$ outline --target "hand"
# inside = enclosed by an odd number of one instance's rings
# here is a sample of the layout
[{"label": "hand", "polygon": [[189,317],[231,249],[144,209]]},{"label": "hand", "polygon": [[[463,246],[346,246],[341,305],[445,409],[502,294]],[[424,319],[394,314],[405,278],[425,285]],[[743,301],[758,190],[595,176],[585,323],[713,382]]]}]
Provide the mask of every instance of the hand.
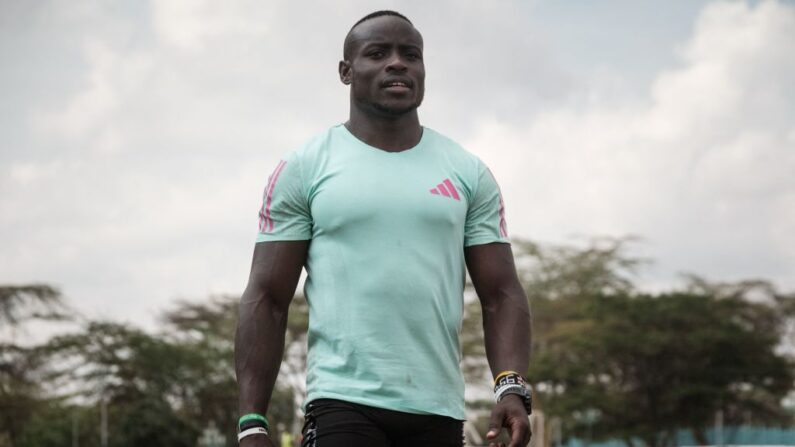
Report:
[{"label": "hand", "polygon": [[[498,437],[503,427],[507,428],[510,438],[510,442],[507,447],[523,447],[527,446],[530,440],[531,436],[530,424],[527,412],[520,397],[516,395],[507,395],[496,405],[492,411],[487,435],[487,439],[494,440]],[[505,447],[504,443],[491,442],[488,447]]]},{"label": "hand", "polygon": [[248,436],[241,440],[239,446],[242,447],[276,447],[269,435],[257,434],[254,435]]}]

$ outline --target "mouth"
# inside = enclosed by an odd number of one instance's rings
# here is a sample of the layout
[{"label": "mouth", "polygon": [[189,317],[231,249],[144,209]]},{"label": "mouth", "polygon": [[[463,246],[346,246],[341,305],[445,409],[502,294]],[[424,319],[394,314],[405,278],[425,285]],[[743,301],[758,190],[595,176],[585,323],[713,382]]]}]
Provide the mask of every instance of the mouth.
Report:
[{"label": "mouth", "polygon": [[381,85],[383,89],[392,92],[405,92],[411,90],[412,84],[409,80],[399,79],[385,80]]}]

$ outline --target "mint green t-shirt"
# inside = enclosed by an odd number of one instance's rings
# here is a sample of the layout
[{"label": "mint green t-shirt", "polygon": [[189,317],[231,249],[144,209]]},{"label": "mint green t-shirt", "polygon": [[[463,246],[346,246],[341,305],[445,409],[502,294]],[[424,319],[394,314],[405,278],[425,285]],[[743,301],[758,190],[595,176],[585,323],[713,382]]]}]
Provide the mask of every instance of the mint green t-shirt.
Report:
[{"label": "mint green t-shirt", "polygon": [[322,133],[281,161],[268,180],[261,209],[257,241],[310,240],[306,269],[308,274],[304,290],[309,306],[307,402],[324,397],[410,413],[442,415],[464,420],[464,382],[460,367],[459,331],[461,326],[465,277],[464,247],[497,242],[508,243],[502,199],[497,184],[485,164],[451,140],[426,127],[417,146],[394,154],[368,145],[357,139],[341,124]]}]

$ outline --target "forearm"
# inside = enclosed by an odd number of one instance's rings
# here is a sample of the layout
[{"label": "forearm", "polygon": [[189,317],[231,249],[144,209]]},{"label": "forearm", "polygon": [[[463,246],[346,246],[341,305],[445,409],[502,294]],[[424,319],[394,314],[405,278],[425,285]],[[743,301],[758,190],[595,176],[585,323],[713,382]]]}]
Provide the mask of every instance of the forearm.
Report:
[{"label": "forearm", "polygon": [[524,374],[528,367],[530,358],[531,334],[531,319],[528,301],[523,290],[518,283],[488,292],[492,295],[483,300],[483,321],[485,344],[488,361],[493,375],[509,370]]},{"label": "forearm", "polygon": [[283,354],[288,311],[286,306],[277,304],[263,293],[249,286],[241,297],[240,313],[235,342],[235,362],[239,393],[239,414],[255,413],[266,414],[271,396],[279,370]]}]

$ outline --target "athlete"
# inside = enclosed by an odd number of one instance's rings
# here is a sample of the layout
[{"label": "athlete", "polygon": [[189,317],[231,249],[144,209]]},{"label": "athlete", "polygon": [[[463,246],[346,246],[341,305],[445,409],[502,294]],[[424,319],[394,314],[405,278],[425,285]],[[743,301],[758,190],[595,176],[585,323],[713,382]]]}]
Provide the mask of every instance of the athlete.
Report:
[{"label": "athlete", "polygon": [[304,266],[307,271],[305,293],[309,306],[307,393],[302,445],[326,447],[463,446],[464,391],[459,340],[465,278],[467,268],[482,306],[486,353],[495,381],[495,402],[487,436],[494,445],[501,430],[507,429],[511,447],[525,446],[529,441],[530,396],[521,376],[529,364],[530,318],[527,298],[518,280],[506,228],[503,203],[498,186],[484,164],[453,141],[419,123],[417,110],[424,97],[423,38],[408,19],[394,11],[377,11],[356,22],[346,37],[338,76],[350,89],[350,114],[347,122],[330,128],[284,158],[271,175],[265,189],[249,281],[241,300],[235,352],[240,396],[239,442],[244,447],[271,446],[266,413],[283,354],[288,308]]}]

